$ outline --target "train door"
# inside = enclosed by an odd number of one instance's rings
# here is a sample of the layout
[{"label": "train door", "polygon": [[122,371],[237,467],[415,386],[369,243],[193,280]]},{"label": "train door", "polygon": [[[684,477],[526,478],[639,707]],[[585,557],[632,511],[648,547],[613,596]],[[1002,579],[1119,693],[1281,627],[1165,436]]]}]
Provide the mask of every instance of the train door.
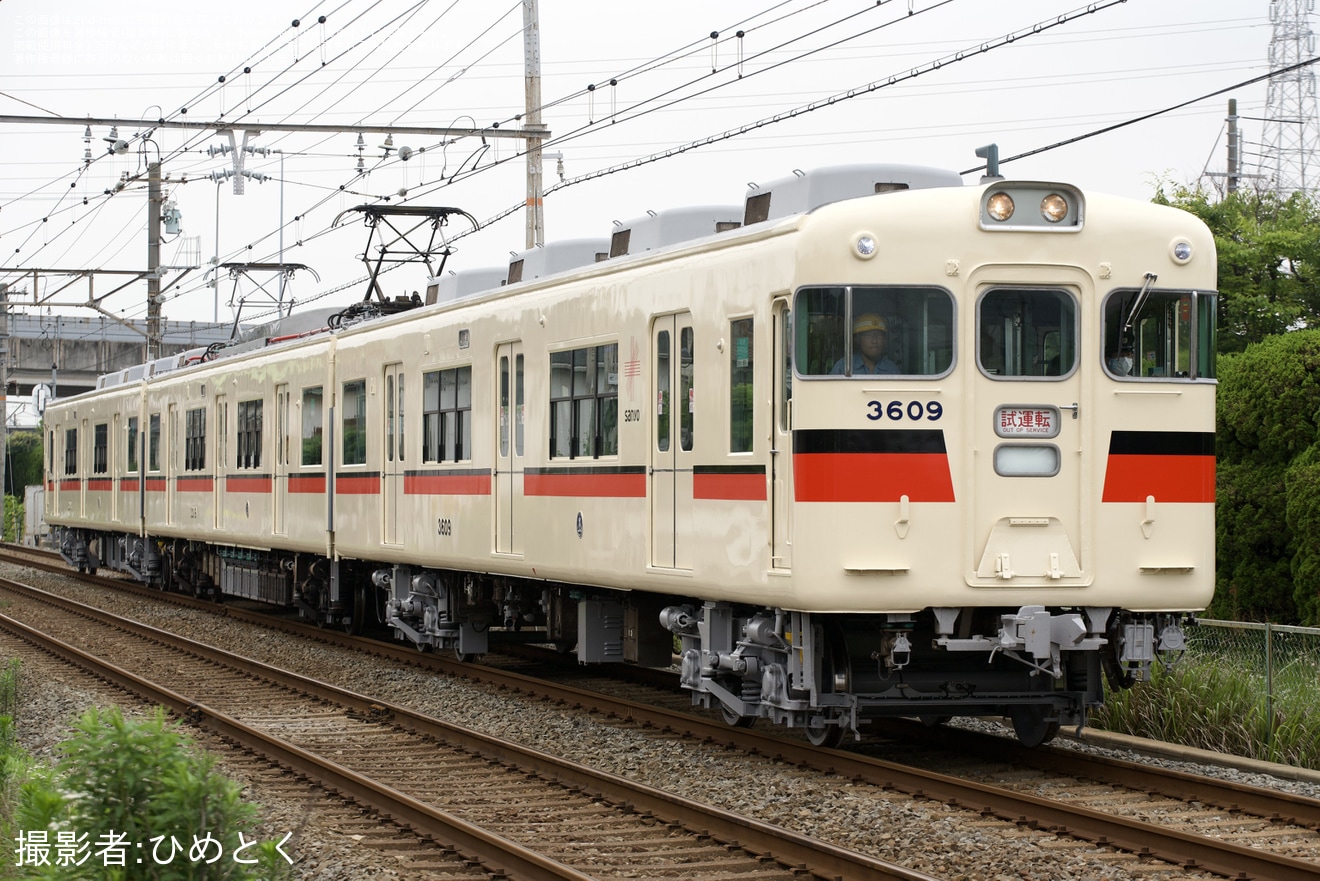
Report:
[{"label": "train door", "polygon": [[176,506],[178,466],[176,459],[176,451],[178,447],[178,420],[177,405],[170,402],[167,406],[167,419],[164,455],[165,471],[166,523],[174,526],[176,522]]},{"label": "train door", "polygon": [[977,303],[978,343],[972,449],[983,451],[987,461],[975,468],[973,523],[989,525],[989,530],[973,537],[970,565],[980,583],[1009,585],[1016,578],[1046,578],[1063,584],[1083,578],[1084,552],[1090,548],[1083,499],[1090,459],[1083,439],[1089,414],[1082,404],[1082,380],[1097,365],[1078,356],[1078,301],[1076,293],[1062,287],[1000,285],[986,288]]},{"label": "train door", "polygon": [[285,494],[287,490],[288,455],[289,450],[290,414],[289,390],[287,384],[278,384],[276,388],[276,424],[274,477],[272,487],[272,513],[273,533],[277,535],[287,535],[285,515]]},{"label": "train door", "polygon": [[400,544],[399,526],[400,508],[402,503],[404,476],[404,377],[401,364],[397,362],[384,366],[384,405],[381,503],[382,501],[382,541],[387,544]]},{"label": "train door", "polygon": [[655,318],[652,331],[652,364],[653,438],[650,446],[649,493],[651,501],[651,565],[662,568],[687,569],[691,567],[693,480],[693,455],[695,420],[694,355],[694,332],[690,312]]},{"label": "train door", "polygon": [[218,530],[224,530],[227,524],[225,511],[227,495],[228,443],[227,398],[223,395],[217,395],[214,400],[214,433],[215,437],[214,466],[215,479],[213,483],[214,527]]},{"label": "train door", "polygon": [[788,299],[777,300],[774,307],[773,356],[773,419],[771,451],[772,521],[772,568],[792,568],[793,459],[791,414],[792,370],[791,358],[792,322]]},{"label": "train door", "polygon": [[521,554],[523,546],[519,524],[524,492],[524,357],[520,341],[499,346],[497,351],[498,413],[496,464],[494,493],[495,521],[495,549],[497,553]]}]

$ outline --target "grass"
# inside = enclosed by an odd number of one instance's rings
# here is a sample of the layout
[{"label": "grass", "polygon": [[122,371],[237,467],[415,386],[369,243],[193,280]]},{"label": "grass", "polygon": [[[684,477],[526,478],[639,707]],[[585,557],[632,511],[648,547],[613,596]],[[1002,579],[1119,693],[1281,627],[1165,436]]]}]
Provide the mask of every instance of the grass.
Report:
[{"label": "grass", "polygon": [[1235,646],[1199,646],[1192,642],[1183,658],[1171,668],[1157,668],[1152,680],[1125,691],[1110,691],[1104,707],[1092,713],[1091,722],[1095,727],[1223,753],[1320,770],[1320,715],[1314,711],[1320,704],[1320,659],[1313,651],[1292,651],[1277,659],[1271,683],[1267,683],[1261,654]]}]

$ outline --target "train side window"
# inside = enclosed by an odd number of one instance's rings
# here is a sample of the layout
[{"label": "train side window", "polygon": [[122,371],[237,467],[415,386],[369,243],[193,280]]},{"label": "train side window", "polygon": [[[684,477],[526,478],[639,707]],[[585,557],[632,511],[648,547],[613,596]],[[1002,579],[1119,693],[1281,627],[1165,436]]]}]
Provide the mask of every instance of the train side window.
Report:
[{"label": "train side window", "polygon": [[94,426],[93,433],[93,474],[104,474],[108,472],[108,423],[99,423]]},{"label": "train side window", "polygon": [[385,397],[386,415],[386,431],[385,454],[388,461],[394,461],[394,436],[396,423],[395,418],[395,411],[394,376],[389,374],[386,378],[386,393]]},{"label": "train side window", "polygon": [[863,377],[873,381],[877,375],[936,376],[948,373],[953,368],[955,348],[953,297],[943,288],[898,286],[821,286],[800,289],[792,309],[797,313],[793,350],[796,369],[799,375]]},{"label": "train side window", "polygon": [[149,415],[148,444],[148,469],[153,472],[158,472],[160,468],[159,455],[160,450],[161,420],[160,413]]},{"label": "train side window", "polygon": [[1103,355],[1106,372],[1117,378],[1165,381],[1214,378],[1216,374],[1216,294],[1207,292],[1124,289],[1112,292],[1104,302]]},{"label": "train side window", "polygon": [[343,383],[342,422],[342,433],[343,465],[358,465],[365,464],[367,460],[366,411],[366,384],[365,379]]},{"label": "train side window", "polygon": [[447,438],[452,438],[453,460],[459,461],[471,458],[471,410],[472,406],[471,385],[471,366],[454,369],[452,418],[445,425],[444,433]]},{"label": "train side window", "polygon": [[509,435],[512,428],[514,440],[513,449],[516,456],[524,456],[524,356],[519,352],[514,359],[513,372],[511,377],[509,358],[506,354],[499,358],[499,379],[500,409],[499,413],[500,455],[506,457],[509,453]]},{"label": "train side window", "polygon": [[689,451],[693,450],[695,405],[694,380],[694,333],[692,327],[682,327],[679,332],[679,400],[680,450]]},{"label": "train side window", "polygon": [[671,396],[669,369],[670,361],[670,333],[665,330],[658,333],[656,339],[656,374],[658,386],[657,417],[656,421],[657,439],[657,451],[666,453],[670,447],[670,431],[669,427]]},{"label": "train side window", "polygon": [[205,409],[200,408],[187,411],[185,415],[185,454],[184,471],[200,471],[205,469],[206,451]]},{"label": "train side window", "polygon": [[434,463],[462,460],[471,456],[471,366],[430,372],[423,375],[423,462]]},{"label": "train side window", "polygon": [[550,412],[550,456],[560,458],[592,458],[618,454],[618,345],[612,344],[551,353]]},{"label": "train side window", "polygon": [[237,409],[237,452],[236,469],[258,469],[261,463],[263,407],[264,401],[259,399],[239,403]]},{"label": "train side window", "polygon": [[731,320],[730,332],[730,452],[749,452],[753,451],[754,379],[753,358],[753,318]]},{"label": "train side window", "polygon": [[618,344],[612,345],[596,347],[595,369],[597,376],[595,385],[597,421],[595,427],[595,456],[609,456],[618,455]]},{"label": "train side window", "polygon": [[1000,288],[990,290],[981,298],[978,308],[978,356],[981,368],[988,375],[1006,377],[1056,377],[1071,374],[1076,363],[1077,313],[1075,301],[1065,290],[1045,288]]},{"label": "train side window", "polygon": [[400,373],[397,378],[398,385],[397,408],[398,452],[398,462],[405,462],[405,441],[406,435],[404,422],[405,412],[405,375]]},{"label": "train side window", "polygon": [[69,428],[65,433],[64,475],[77,475],[77,428]]},{"label": "train side window", "polygon": [[127,421],[126,460],[126,473],[137,473],[139,469],[138,450],[139,417],[129,417]]},{"label": "train side window", "polygon": [[302,426],[301,435],[301,466],[318,466],[322,465],[323,392],[321,387],[303,389],[302,394],[301,419]]},{"label": "train side window", "polygon": [[520,353],[515,356],[515,395],[515,455],[524,456],[524,419],[525,415],[524,398],[524,355]]},{"label": "train side window", "polygon": [[510,403],[510,367],[508,355],[502,355],[499,360],[499,456],[505,456],[509,455],[509,439],[511,423]]}]

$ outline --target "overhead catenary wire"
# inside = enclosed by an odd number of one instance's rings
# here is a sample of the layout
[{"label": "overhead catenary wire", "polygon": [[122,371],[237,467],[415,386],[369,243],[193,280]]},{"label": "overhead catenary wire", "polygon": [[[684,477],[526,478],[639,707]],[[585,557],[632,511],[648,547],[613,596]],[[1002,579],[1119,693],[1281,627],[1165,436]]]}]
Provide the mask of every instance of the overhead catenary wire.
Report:
[{"label": "overhead catenary wire", "polygon": [[[573,179],[572,183],[578,183],[596,176],[602,175],[606,173],[615,173],[618,171],[626,170],[631,164],[640,161],[633,159],[631,163],[623,163],[610,169],[604,169],[592,176],[593,177],[584,176],[580,178]],[[692,142],[692,146],[687,147],[687,149],[695,149],[713,144],[710,138],[703,138],[696,141]],[[319,206],[334,199],[336,192],[333,190],[324,197],[315,204]],[[667,158],[667,151],[659,154],[653,154],[653,157],[642,157],[642,160],[649,161],[658,161],[658,158]],[[761,121],[760,126],[767,127],[776,124],[777,120],[772,116],[768,121]],[[315,237],[327,234],[328,229],[313,233],[306,237],[309,240]],[[708,42],[704,39],[699,42],[702,51],[705,51]],[[383,161],[377,163],[377,169],[382,168],[389,164]],[[300,211],[300,215],[305,215],[316,208]],[[504,161],[518,158],[518,154],[512,157],[506,157]],[[358,181],[363,180],[362,176],[355,176],[353,180]],[[269,233],[263,238],[267,238],[274,233]],[[240,248],[236,252],[236,253],[246,249]],[[262,239],[253,240],[259,243]],[[799,112],[810,112],[804,111],[799,109]],[[424,192],[419,195],[426,196]],[[520,203],[514,210],[522,205]],[[247,246],[250,250],[251,243]],[[343,189],[338,192],[344,192]],[[737,133],[742,135],[742,132]],[[429,192],[434,192],[434,189]],[[793,118],[790,116],[787,118]]]},{"label": "overhead catenary wire", "polygon": [[[303,211],[302,213],[304,216],[308,213],[307,211]],[[324,204],[324,201],[326,200],[321,200],[323,201],[319,204]],[[344,187],[341,187],[341,191],[343,188]],[[250,248],[251,246],[249,245],[248,247]],[[473,169],[474,171],[476,170],[474,169]],[[452,177],[451,180],[452,182]],[[818,30],[820,30],[819,28]],[[791,40],[790,42],[792,42]],[[946,1],[947,3],[947,0]]]},{"label": "overhead catenary wire", "polygon": [[[825,98],[750,124],[664,151],[564,181],[546,189],[547,195],[560,189],[664,159],[727,139],[853,98],[908,80],[1012,43],[1019,39],[1042,33],[1080,17],[1117,5],[1124,0],[1110,0],[1106,3],[1095,3],[1015,31],[998,38],[951,54],[881,80]],[[488,219],[479,226],[483,228],[520,210],[524,206],[516,204]],[[555,139],[549,143],[558,143],[581,135],[577,132]],[[451,240],[456,241],[476,231],[455,234]],[[508,162],[524,154],[520,152],[499,162]],[[451,179],[440,186],[453,184]]]}]

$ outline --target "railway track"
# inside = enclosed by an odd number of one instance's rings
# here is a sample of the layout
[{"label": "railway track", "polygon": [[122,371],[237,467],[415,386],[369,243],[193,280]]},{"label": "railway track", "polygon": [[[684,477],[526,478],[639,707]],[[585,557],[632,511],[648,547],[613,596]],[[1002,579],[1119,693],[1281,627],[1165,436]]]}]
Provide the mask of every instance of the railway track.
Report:
[{"label": "railway track", "polygon": [[643,877],[719,878],[740,875],[783,881],[802,876],[934,880],[930,877],[744,817],[735,816],[514,744],[265,665],[9,581],[0,580],[16,612],[40,625],[37,629],[8,615],[0,617],[0,627],[84,667],[116,685],[166,707],[193,722],[410,829],[422,839],[438,841],[461,862],[479,861],[493,877],[570,880]]},{"label": "railway track", "polygon": [[[968,741],[964,732],[922,731],[921,740],[944,739],[948,744],[937,761],[947,771],[951,755],[973,756],[952,774],[943,774],[846,752],[822,751],[773,733],[745,732],[683,713],[669,712],[566,685],[555,686],[509,671],[453,663],[447,659],[377,644],[371,650],[411,663],[470,677],[499,688],[544,695],[557,703],[591,709],[621,721],[663,730],[716,747],[729,747],[817,773],[838,775],[924,802],[936,801],[974,817],[973,823],[1008,822],[1015,829],[1048,838],[1098,843],[1140,857],[1144,864],[1157,860],[1229,878],[1307,878],[1319,875],[1320,806],[1315,801],[1209,778],[1057,750],[1023,750],[989,737]],[[318,639],[341,639],[325,631],[311,631]]]}]

